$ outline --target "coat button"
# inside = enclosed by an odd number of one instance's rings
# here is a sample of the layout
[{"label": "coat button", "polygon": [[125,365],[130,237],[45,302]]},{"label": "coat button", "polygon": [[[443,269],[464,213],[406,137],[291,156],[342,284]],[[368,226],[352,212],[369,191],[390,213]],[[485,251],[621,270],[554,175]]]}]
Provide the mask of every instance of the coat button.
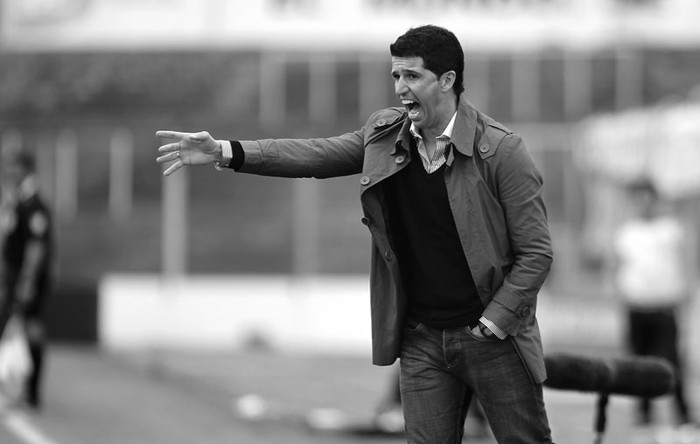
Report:
[{"label": "coat button", "polygon": [[368,185],[370,182],[371,181],[369,177],[367,176],[362,176],[360,180],[360,184],[363,185]]},{"label": "coat button", "polygon": [[488,144],[484,144],[479,147],[479,151],[482,153],[487,153],[489,150],[489,146]]},{"label": "coat button", "polygon": [[526,306],[522,308],[520,312],[520,316],[523,318],[528,317],[530,314],[530,307],[528,306]]},{"label": "coat button", "polygon": [[404,162],[405,160],[405,156],[401,155],[399,155],[394,159],[395,161],[395,163],[400,164]]},{"label": "coat button", "polygon": [[370,219],[366,217],[362,217],[361,220],[362,224],[369,226],[370,224]]},{"label": "coat button", "polygon": [[391,261],[393,259],[393,255],[390,250],[386,250],[384,254],[384,255],[387,260],[387,261]]}]

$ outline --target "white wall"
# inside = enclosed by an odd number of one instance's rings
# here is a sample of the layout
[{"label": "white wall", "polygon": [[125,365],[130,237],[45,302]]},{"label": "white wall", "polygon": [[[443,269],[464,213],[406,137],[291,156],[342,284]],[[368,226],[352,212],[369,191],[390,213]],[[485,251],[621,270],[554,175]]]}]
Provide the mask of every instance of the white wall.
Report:
[{"label": "white wall", "polygon": [[[288,275],[237,275],[176,277],[165,279],[158,275],[136,274],[114,274],[103,277],[99,287],[98,333],[100,345],[110,349],[139,348],[184,348],[237,350],[262,343],[273,350],[288,352],[314,352],[365,355],[371,355],[371,335],[368,276],[359,275],[294,278]],[[538,299],[538,317],[546,352],[548,345],[622,346],[622,317],[614,301],[600,296],[589,300],[553,294],[544,289]],[[682,314],[683,344],[688,363],[694,371],[700,371],[700,325],[694,321],[700,313],[700,297],[696,297],[691,309]]]},{"label": "white wall", "polygon": [[270,347],[286,351],[321,350],[328,352],[370,353],[371,330],[370,326],[368,277],[343,276],[316,278],[294,278],[279,275],[241,276],[203,276],[163,278],[157,275],[108,275],[101,281],[99,291],[98,333],[100,344],[109,348],[161,346],[233,349],[250,346],[252,341],[262,340]]}]

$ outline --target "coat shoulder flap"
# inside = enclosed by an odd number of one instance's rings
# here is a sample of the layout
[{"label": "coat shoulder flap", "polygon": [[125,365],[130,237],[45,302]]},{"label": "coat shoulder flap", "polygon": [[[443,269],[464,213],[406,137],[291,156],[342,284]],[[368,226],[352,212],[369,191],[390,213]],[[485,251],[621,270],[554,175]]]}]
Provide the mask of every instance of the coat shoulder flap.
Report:
[{"label": "coat shoulder flap", "polygon": [[475,147],[482,159],[486,159],[494,155],[499,145],[505,137],[514,133],[510,129],[488,117],[484,116],[479,120],[479,127],[483,129]]},{"label": "coat shoulder flap", "polygon": [[391,107],[374,112],[369,118],[365,127],[365,139],[366,143],[375,139],[385,134],[389,130],[402,124],[407,116],[404,108],[395,107]]}]

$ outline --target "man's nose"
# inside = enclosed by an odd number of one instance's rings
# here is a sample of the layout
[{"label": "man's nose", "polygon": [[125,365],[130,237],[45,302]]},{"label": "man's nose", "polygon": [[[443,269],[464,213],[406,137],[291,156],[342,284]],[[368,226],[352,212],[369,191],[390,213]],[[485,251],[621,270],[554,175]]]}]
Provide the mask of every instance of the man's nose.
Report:
[{"label": "man's nose", "polygon": [[400,95],[406,92],[407,88],[405,82],[401,79],[397,79],[395,82],[395,93],[396,95]]}]

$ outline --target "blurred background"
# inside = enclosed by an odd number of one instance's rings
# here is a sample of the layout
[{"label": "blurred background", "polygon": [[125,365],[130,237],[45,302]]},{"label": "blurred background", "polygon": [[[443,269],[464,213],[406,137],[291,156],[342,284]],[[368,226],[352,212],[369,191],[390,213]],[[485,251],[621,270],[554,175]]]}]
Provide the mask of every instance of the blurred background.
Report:
[{"label": "blurred background", "polygon": [[54,342],[92,344],[112,349],[175,347],[235,350],[250,346],[369,354],[368,274],[370,239],[361,219],[358,176],[319,181],[260,178],[205,168],[189,169],[164,180],[156,163],[157,129],[207,130],[217,138],[240,139],[331,136],[359,128],[373,110],[399,104],[393,93],[388,45],[410,27],[432,22],[456,32],[466,52],[466,94],[477,107],[521,134],[543,173],[556,260],[539,304],[546,344],[619,344],[619,320],[604,277],[613,229],[627,212],[621,184],[648,173],[694,228],[700,218],[700,51],[700,3],[689,0],[221,0],[0,0],[0,142],[35,147],[42,190],[55,212],[58,261],[56,289],[47,309],[49,332]]}]

